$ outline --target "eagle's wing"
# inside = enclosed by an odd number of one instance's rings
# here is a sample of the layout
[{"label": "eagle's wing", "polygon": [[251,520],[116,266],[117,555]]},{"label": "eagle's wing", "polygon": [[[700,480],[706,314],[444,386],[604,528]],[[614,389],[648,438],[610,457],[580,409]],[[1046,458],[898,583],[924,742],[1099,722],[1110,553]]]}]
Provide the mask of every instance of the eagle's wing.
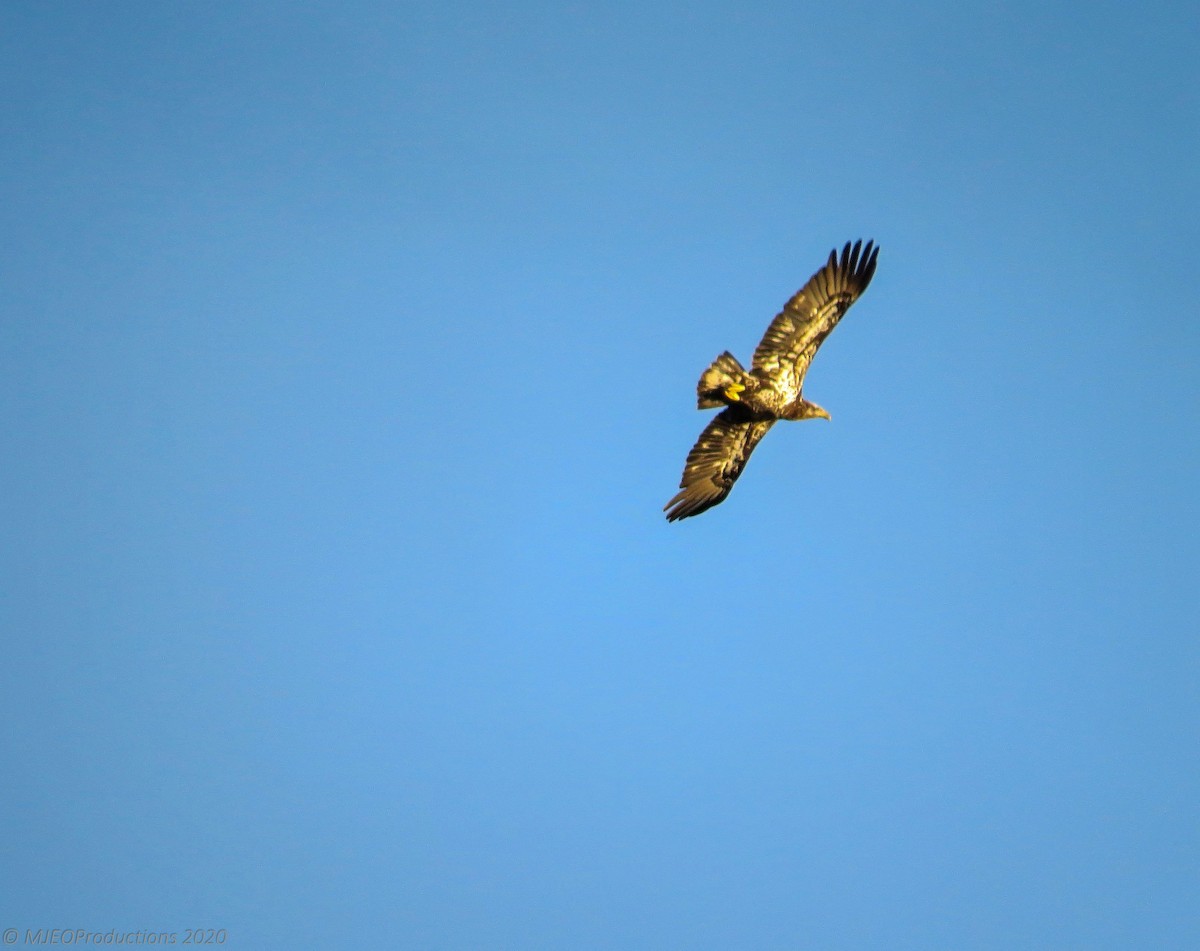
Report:
[{"label": "eagle's wing", "polygon": [[704,430],[688,454],[680,484],[682,490],[664,506],[669,521],[696,515],[724,500],[744,468],[751,453],[775,420],[755,421],[747,418],[745,411],[737,407],[729,407],[715,417]]},{"label": "eagle's wing", "polygon": [[870,282],[875,271],[878,248],[869,240],[864,247],[861,240],[852,245],[847,241],[839,260],[836,249],[832,251],[826,264],[810,278],[806,285],[791,298],[770,325],[754,353],[752,368],[771,381],[779,391],[794,399],[800,395],[805,374],[819,346]]}]

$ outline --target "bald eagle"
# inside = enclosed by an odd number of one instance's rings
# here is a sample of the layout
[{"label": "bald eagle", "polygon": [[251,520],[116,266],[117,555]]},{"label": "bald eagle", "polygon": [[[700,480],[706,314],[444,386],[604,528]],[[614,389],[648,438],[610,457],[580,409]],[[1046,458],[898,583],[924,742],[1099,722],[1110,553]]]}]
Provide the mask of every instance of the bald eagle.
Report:
[{"label": "bald eagle", "polygon": [[864,246],[861,240],[844,246],[839,257],[835,248],[825,265],[792,297],[771,323],[754,353],[751,370],[747,372],[730,352],[724,352],[703,372],[697,387],[698,409],[725,407],[706,427],[687,456],[679,491],[663,508],[669,521],[690,517],[722,502],[729,494],[756,445],[778,420],[830,419],[827,410],[801,397],[806,372],[819,346],[869,284],[875,272],[878,249],[870,240]]}]

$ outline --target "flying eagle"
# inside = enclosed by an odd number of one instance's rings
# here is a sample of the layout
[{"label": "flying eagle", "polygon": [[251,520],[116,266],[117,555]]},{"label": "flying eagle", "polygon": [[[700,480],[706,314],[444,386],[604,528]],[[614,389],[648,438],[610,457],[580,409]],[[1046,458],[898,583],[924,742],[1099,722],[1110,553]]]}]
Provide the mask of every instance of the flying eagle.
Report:
[{"label": "flying eagle", "polygon": [[861,240],[843,247],[840,259],[835,248],[825,265],[792,297],[771,323],[754,353],[751,370],[747,372],[730,352],[724,352],[703,372],[697,387],[698,409],[727,407],[708,424],[687,456],[679,491],[664,507],[669,521],[690,517],[722,502],[729,494],[756,445],[778,420],[830,419],[825,409],[802,398],[804,377],[818,348],[856,299],[865,291],[875,272],[878,248],[869,240],[864,247]]}]

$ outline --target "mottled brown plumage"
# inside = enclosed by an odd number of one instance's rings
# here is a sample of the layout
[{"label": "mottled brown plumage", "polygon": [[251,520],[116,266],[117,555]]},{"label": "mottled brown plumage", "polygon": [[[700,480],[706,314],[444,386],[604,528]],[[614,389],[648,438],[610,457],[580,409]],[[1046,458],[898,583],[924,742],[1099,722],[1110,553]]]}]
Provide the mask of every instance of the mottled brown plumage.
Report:
[{"label": "mottled brown plumage", "polygon": [[728,350],[716,359],[702,375],[696,389],[699,409],[727,407],[708,424],[687,456],[679,491],[664,508],[670,521],[696,515],[726,499],[756,445],[777,420],[829,419],[827,411],[802,398],[803,379],[818,348],[849,308],[868,286],[875,272],[878,249],[869,240],[864,247],[861,241],[845,245],[839,257],[835,248],[827,262],[784,307],[772,321],[754,353],[751,370],[747,372]]}]

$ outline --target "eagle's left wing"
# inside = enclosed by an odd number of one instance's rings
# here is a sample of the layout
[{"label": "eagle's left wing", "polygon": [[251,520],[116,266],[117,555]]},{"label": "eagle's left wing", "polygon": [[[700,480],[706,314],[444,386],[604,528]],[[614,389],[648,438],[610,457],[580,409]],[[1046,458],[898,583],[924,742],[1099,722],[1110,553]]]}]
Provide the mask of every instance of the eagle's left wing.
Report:
[{"label": "eagle's left wing", "polygon": [[753,421],[742,408],[731,406],[712,419],[688,454],[680,484],[681,490],[664,507],[669,521],[696,515],[721,502],[727,497],[755,447],[773,424],[774,420]]},{"label": "eagle's left wing", "polygon": [[852,245],[847,241],[839,260],[836,249],[832,251],[827,262],[787,304],[771,323],[754,353],[752,368],[767,377],[777,389],[793,399],[799,396],[808,367],[819,346],[869,284],[875,271],[878,248],[869,240],[864,247],[861,240]]}]

